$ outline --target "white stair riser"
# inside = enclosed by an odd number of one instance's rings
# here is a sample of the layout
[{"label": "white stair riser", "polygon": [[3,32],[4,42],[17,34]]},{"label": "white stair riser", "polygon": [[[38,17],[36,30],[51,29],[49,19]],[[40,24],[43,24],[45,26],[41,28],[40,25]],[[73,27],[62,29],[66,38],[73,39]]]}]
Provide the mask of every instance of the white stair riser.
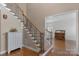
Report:
[{"label": "white stair riser", "polygon": [[32,34],[30,34],[28,35],[32,37]]},{"label": "white stair riser", "polygon": [[30,34],[30,32],[28,31],[26,32]]},{"label": "white stair riser", "polygon": [[23,28],[26,29],[26,27]]},{"label": "white stair riser", "polygon": [[34,39],[34,37],[31,37],[31,39]]},{"label": "white stair riser", "polygon": [[28,29],[24,29],[28,32],[30,31]]},{"label": "white stair riser", "polygon": [[40,44],[35,44],[36,47],[40,47]]},{"label": "white stair riser", "polygon": [[35,43],[37,43],[37,40],[32,41]]}]

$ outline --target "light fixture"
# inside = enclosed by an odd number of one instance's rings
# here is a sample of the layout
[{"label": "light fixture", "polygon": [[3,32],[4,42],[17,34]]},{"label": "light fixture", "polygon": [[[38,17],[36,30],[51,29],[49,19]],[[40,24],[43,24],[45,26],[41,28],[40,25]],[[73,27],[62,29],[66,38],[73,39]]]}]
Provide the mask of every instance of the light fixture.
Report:
[{"label": "light fixture", "polygon": [[7,19],[7,14],[3,14],[3,19]]},{"label": "light fixture", "polygon": [[7,8],[6,9],[10,11],[12,10],[8,8]]}]

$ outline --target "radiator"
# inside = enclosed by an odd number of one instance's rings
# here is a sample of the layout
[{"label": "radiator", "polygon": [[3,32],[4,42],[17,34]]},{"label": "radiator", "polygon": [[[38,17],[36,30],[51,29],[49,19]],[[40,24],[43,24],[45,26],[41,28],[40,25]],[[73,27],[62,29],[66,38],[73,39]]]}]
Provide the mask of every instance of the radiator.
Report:
[{"label": "radiator", "polygon": [[9,32],[8,35],[8,53],[11,53],[9,52],[18,48],[21,48],[22,46],[22,40],[23,36],[22,38],[22,32]]}]

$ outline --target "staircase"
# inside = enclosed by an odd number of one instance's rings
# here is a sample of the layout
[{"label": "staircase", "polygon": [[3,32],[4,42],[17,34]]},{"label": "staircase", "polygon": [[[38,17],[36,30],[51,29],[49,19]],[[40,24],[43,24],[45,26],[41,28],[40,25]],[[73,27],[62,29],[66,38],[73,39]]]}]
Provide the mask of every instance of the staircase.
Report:
[{"label": "staircase", "polygon": [[[21,22],[23,29],[22,28],[23,32],[23,40],[24,42],[28,40],[27,39],[30,41],[29,45],[31,42],[33,44],[30,45],[29,46],[35,50],[33,51],[40,52],[44,52],[44,34],[40,32],[38,28],[35,27],[32,23],[27,17],[28,16],[24,15],[24,13],[22,9],[17,5],[19,4],[13,3],[9,3],[5,4],[8,5],[4,7],[11,9],[10,12],[12,12],[12,14],[18,18],[19,19],[21,19],[19,21]],[[28,46],[28,44],[26,43],[23,44],[27,44]]]}]

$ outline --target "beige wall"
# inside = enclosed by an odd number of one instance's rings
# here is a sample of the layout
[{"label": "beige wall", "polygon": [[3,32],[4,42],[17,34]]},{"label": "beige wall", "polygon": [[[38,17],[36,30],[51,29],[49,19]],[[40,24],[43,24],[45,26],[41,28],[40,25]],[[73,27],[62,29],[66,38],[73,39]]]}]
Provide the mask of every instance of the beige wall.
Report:
[{"label": "beige wall", "polygon": [[46,16],[47,16],[59,13],[72,10],[77,9],[79,9],[79,4],[65,4],[67,3],[63,4],[59,4],[49,3],[51,4],[47,3],[47,4],[38,3],[34,4],[36,3],[30,3],[32,4],[27,4],[28,16],[30,17],[30,21],[34,22],[32,23],[36,25],[35,26],[42,32],[44,31],[44,27],[45,23],[44,25],[45,20],[44,22]]},{"label": "beige wall", "polygon": [[[21,25],[19,21],[19,19],[15,18],[9,11],[4,8],[1,8],[0,12],[1,10],[1,21],[0,19],[1,23],[1,42],[0,40],[1,44],[1,52],[5,51],[7,46],[7,41],[5,33],[9,32],[11,28],[16,28],[19,32],[23,30],[21,30]],[[7,19],[3,19],[3,14],[6,14],[7,15]]]}]

